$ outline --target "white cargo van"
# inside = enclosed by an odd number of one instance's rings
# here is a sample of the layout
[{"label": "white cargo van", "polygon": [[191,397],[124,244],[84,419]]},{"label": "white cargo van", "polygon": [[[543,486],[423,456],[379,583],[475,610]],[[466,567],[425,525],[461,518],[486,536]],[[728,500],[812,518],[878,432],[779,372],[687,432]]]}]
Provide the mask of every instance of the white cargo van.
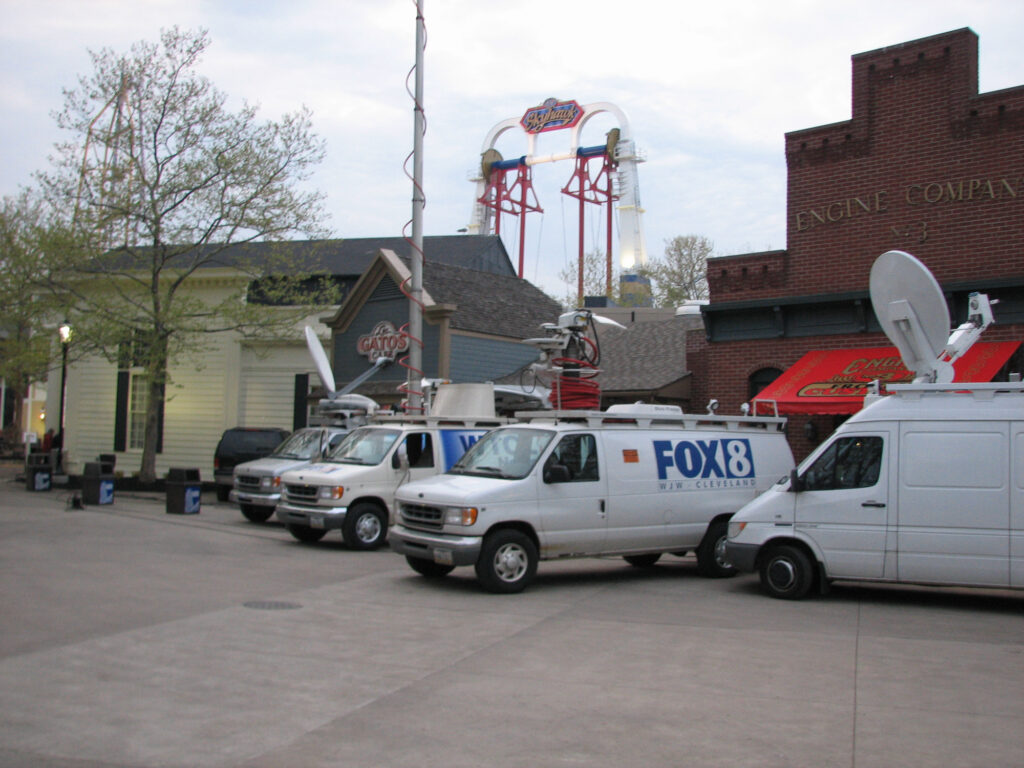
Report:
[{"label": "white cargo van", "polygon": [[395,490],[404,482],[423,478],[446,470],[489,429],[509,421],[493,417],[411,416],[379,416],[368,425],[354,429],[321,461],[281,475],[282,497],[276,508],[276,516],[297,540],[309,543],[318,541],[330,530],[340,529],[346,544],[352,549],[373,549],[383,544],[387,536]]},{"label": "white cargo van", "polygon": [[337,446],[343,437],[349,432],[349,428],[338,426],[313,426],[296,430],[268,456],[236,465],[233,471],[233,487],[229,495],[229,500],[238,504],[244,517],[252,522],[265,522],[271,517],[281,498],[281,477],[285,472],[307,466],[321,459]]},{"label": "white cargo van", "polygon": [[740,510],[730,523],[725,555],[739,570],[759,572],[762,585],[773,597],[797,599],[833,580],[865,580],[963,586],[1024,588],[1024,385],[1012,383],[892,385],[889,396],[878,398],[846,422],[787,478]]},{"label": "white cargo van", "polygon": [[396,493],[398,519],[390,534],[391,549],[405,556],[412,569],[427,577],[443,576],[457,566],[474,565],[478,579],[487,590],[510,593],[522,590],[532,580],[539,560],[618,554],[635,566],[652,566],[663,553],[681,554],[696,549],[699,571],[708,576],[730,575],[734,570],[725,562],[723,548],[728,520],[737,509],[791,470],[794,462],[783,431],[784,418],[684,414],[675,406],[639,405],[611,407],[605,412],[569,411],[515,414],[521,422],[488,432],[448,473],[405,485]]}]

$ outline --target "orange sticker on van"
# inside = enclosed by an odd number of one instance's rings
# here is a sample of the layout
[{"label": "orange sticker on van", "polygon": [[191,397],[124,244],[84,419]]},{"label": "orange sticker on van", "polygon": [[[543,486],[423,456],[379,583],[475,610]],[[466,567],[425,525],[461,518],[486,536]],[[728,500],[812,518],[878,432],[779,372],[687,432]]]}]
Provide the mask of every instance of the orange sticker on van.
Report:
[{"label": "orange sticker on van", "polygon": [[623,459],[624,463],[639,463],[639,457],[637,449],[623,449]]}]

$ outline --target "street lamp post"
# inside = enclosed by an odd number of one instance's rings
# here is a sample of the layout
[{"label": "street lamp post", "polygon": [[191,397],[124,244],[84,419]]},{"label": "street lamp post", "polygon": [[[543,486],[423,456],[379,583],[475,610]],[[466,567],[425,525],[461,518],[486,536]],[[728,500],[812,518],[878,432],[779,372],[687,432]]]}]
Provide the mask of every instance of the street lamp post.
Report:
[{"label": "street lamp post", "polygon": [[59,404],[58,432],[60,436],[57,464],[63,471],[63,450],[66,437],[64,431],[66,393],[67,361],[68,349],[72,332],[71,325],[66,321],[59,326],[58,332],[61,345],[62,357],[61,376]]}]

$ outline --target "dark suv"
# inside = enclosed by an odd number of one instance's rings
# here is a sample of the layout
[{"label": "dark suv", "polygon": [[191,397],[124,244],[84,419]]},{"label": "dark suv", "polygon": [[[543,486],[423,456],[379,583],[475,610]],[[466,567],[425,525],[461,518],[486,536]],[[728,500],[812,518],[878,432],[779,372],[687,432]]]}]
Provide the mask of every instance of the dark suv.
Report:
[{"label": "dark suv", "polygon": [[214,474],[218,501],[227,501],[233,485],[233,469],[238,464],[263,457],[271,453],[289,434],[287,430],[272,428],[250,428],[236,427],[225,431],[216,448],[214,458]]}]

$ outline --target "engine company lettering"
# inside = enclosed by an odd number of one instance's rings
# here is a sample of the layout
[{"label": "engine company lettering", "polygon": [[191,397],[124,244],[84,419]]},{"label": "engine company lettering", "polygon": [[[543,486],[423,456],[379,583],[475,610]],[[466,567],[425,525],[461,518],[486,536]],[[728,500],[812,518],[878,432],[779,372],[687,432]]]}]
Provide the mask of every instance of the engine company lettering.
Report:
[{"label": "engine company lettering", "polygon": [[[995,178],[968,178],[924,181],[908,184],[902,191],[902,201],[913,210],[919,210],[923,206],[978,203],[1018,199],[1024,188],[1024,176],[1006,176]],[[892,204],[887,190],[878,190],[865,194],[858,194],[844,197],[798,211],[794,215],[796,232],[803,232],[822,225],[840,223],[868,215],[891,212]]]},{"label": "engine company lettering", "polygon": [[398,331],[390,321],[381,321],[375,325],[371,333],[357,337],[357,352],[368,357],[371,362],[375,362],[382,357],[388,357],[393,358],[397,354],[407,351],[409,346],[408,337]]},{"label": "engine company lettering", "polygon": [[536,133],[574,127],[583,114],[582,109],[576,101],[559,102],[554,99],[548,99],[540,106],[528,110],[519,122],[527,133]]},{"label": "engine company lettering", "polygon": [[653,441],[660,490],[676,490],[754,487],[756,482],[753,458],[749,439],[727,439],[699,440],[681,440],[675,443],[668,440],[657,440]]}]

